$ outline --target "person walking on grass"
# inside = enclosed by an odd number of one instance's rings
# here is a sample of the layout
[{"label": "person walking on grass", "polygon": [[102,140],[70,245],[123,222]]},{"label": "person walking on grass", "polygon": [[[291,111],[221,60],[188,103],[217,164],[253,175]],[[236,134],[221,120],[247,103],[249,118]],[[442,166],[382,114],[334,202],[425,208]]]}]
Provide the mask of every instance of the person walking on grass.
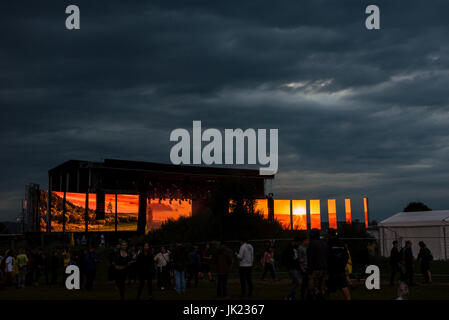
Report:
[{"label": "person walking on grass", "polygon": [[405,271],[405,275],[404,273],[406,284],[410,287],[415,285],[414,278],[414,258],[412,248],[412,243],[409,239],[406,243],[405,247],[401,250],[401,262],[404,267]]},{"label": "person walking on grass", "polygon": [[151,249],[149,243],[145,243],[142,251],[138,255],[136,261],[136,265],[139,281],[139,285],[138,289],[137,300],[139,300],[141,296],[145,284],[147,284],[147,287],[149,299],[152,299],[152,282],[154,271],[154,256]]},{"label": "person walking on grass", "polygon": [[167,252],[166,247],[162,246],[159,253],[154,257],[154,261],[156,262],[157,274],[157,284],[159,289],[161,290],[165,290],[165,289],[170,287],[169,260],[170,262],[170,252]]},{"label": "person walking on grass", "polygon": [[328,248],[329,252],[328,263],[328,286],[329,292],[334,292],[338,290],[341,290],[346,300],[351,300],[351,297],[346,278],[346,266],[349,259],[348,252],[346,248],[344,243],[338,238],[336,229],[330,228],[328,231]]},{"label": "person walking on grass", "polygon": [[228,297],[228,277],[232,263],[232,254],[231,250],[227,248],[225,244],[221,242],[216,254],[217,276],[217,297],[224,298]]},{"label": "person walking on grass", "polygon": [[432,283],[431,273],[430,268],[431,261],[433,261],[433,256],[431,252],[427,247],[423,241],[420,241],[419,244],[420,250],[418,254],[417,260],[420,265],[421,272],[423,276],[425,285],[426,284],[428,284]]},{"label": "person walking on grass", "polygon": [[395,285],[396,275],[401,273],[401,268],[400,264],[401,262],[401,258],[399,248],[399,244],[396,240],[392,242],[393,246],[390,253],[389,262],[391,268],[390,281],[391,282],[389,282],[391,286]]},{"label": "person walking on grass", "polygon": [[210,251],[210,245],[211,244],[207,243],[204,248],[201,255],[201,271],[200,276],[202,279],[207,275],[209,279],[210,282],[214,281],[213,278],[211,271],[210,266],[212,259],[212,255]]},{"label": "person walking on grass", "polygon": [[17,287],[20,289],[25,287],[25,283],[26,279],[28,264],[28,258],[26,254],[25,255],[25,250],[22,248],[16,258],[19,271],[18,279],[18,283]]},{"label": "person walking on grass", "polygon": [[320,238],[320,230],[315,228],[310,231],[309,240],[310,238],[309,245],[307,251],[307,263],[309,276],[308,287],[308,299],[315,300],[323,300],[325,297],[325,283],[327,275],[328,263],[327,259],[328,257],[328,246],[326,242]]},{"label": "person walking on grass", "polygon": [[299,266],[298,247],[298,243],[300,239],[297,235],[291,242],[284,250],[282,254],[282,263],[287,269],[292,281],[290,290],[285,299],[288,300],[296,300],[296,292],[298,287],[300,283],[299,276]]},{"label": "person walking on grass", "polygon": [[127,242],[122,242],[120,249],[117,254],[115,258],[113,263],[115,268],[115,272],[114,273],[115,277],[116,285],[119,291],[121,301],[125,299],[125,294],[126,282],[127,274],[129,266],[133,263],[132,256],[129,254]]},{"label": "person walking on grass", "polygon": [[299,274],[301,275],[301,279],[300,292],[301,299],[303,302],[306,298],[308,285],[308,281],[307,258],[307,253],[308,239],[303,237],[299,237],[297,241],[298,245],[297,247],[297,251],[299,267]]},{"label": "person walking on grass", "polygon": [[172,256],[174,272],[175,284],[175,289],[178,294],[186,294],[186,284],[185,273],[188,261],[187,253],[185,247],[179,242],[181,241],[176,241]]},{"label": "person walking on grass", "polygon": [[270,273],[272,280],[277,281],[279,281],[278,280],[275,269],[274,260],[274,248],[270,245],[265,251],[262,260],[263,274],[262,272],[261,280],[265,280],[265,274]]},{"label": "person walking on grass", "polygon": [[86,280],[86,289],[90,292],[93,288],[93,284],[95,279],[97,268],[97,264],[99,261],[98,257],[96,253],[96,250],[94,246],[92,246],[85,256]]},{"label": "person walking on grass", "polygon": [[190,288],[192,280],[194,281],[194,288],[198,287],[198,275],[200,271],[201,265],[201,255],[200,257],[198,246],[194,246],[188,256],[188,272],[187,287]]},{"label": "person walking on grass", "polygon": [[235,254],[239,262],[239,270],[241,289],[241,296],[245,297],[248,291],[248,297],[252,297],[253,291],[253,287],[252,276],[251,274],[253,265],[254,255],[254,249],[252,245],[247,242],[246,238],[240,241],[241,245],[238,253]]}]

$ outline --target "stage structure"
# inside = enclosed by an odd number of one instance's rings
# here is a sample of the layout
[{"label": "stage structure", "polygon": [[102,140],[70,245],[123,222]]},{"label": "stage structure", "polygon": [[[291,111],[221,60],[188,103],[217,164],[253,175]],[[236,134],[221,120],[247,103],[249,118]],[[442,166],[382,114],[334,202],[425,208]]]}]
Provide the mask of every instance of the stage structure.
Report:
[{"label": "stage structure", "polygon": [[275,176],[260,176],[258,170],[244,169],[218,168],[202,166],[189,166],[109,159],[100,162],[69,160],[48,171],[49,182],[47,191],[41,191],[41,208],[38,219],[41,231],[50,232],[126,231],[136,231],[140,233],[150,230],[163,220],[165,215],[175,212],[180,216],[194,215],[207,209],[211,198],[219,186],[228,183],[244,184],[248,194],[243,196],[254,198],[265,198],[265,181]]}]

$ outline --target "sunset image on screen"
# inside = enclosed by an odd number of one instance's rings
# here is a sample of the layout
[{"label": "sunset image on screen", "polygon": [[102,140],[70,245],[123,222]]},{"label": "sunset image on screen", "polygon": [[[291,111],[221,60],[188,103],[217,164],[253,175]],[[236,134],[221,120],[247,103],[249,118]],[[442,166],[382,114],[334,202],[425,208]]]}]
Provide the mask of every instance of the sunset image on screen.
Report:
[{"label": "sunset image on screen", "polygon": [[255,212],[259,212],[261,214],[266,218],[268,217],[268,200],[266,199],[256,199],[255,202],[254,210]]},{"label": "sunset image on screen", "polygon": [[[133,231],[137,230],[137,225],[139,206],[139,195],[123,194],[117,194],[117,231]],[[105,208],[106,211],[107,204]]]},{"label": "sunset image on screen", "polygon": [[192,207],[191,203],[187,200],[182,201],[178,200],[173,200],[170,204],[170,200],[162,200],[159,204],[159,200],[151,200],[150,204],[152,220],[150,224],[152,229],[156,229],[160,227],[165,221],[169,220],[176,220],[182,217],[191,217],[192,213]]},{"label": "sunset image on screen", "polygon": [[336,204],[336,199],[328,199],[328,212],[329,228],[337,229],[337,223]]},{"label": "sunset image on screen", "polygon": [[320,207],[320,200],[310,200],[310,219],[311,229],[317,228],[315,229],[321,229]]},{"label": "sunset image on screen", "polygon": [[[70,232],[85,232],[85,211],[86,195],[83,193],[66,193],[66,208],[65,231]],[[64,192],[52,192],[51,229],[54,232],[63,232],[63,206]],[[94,215],[96,195],[94,194],[89,194],[89,216]]]},{"label": "sunset image on screen", "polygon": [[307,209],[306,205],[307,201],[305,200],[292,200],[293,216],[293,229],[296,230],[307,230]]},{"label": "sunset image on screen", "polygon": [[290,210],[290,200],[274,200],[274,216],[276,220],[278,220],[285,229],[290,229],[291,225]]},{"label": "sunset image on screen", "polygon": [[349,224],[352,222],[351,211],[351,199],[347,198],[345,200],[345,209],[346,219],[346,223]]}]

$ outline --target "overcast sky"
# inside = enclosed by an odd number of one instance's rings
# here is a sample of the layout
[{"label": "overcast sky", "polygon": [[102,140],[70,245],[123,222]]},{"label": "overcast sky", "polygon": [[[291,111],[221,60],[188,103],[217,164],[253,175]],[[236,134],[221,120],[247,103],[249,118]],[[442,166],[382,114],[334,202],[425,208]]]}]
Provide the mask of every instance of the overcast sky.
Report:
[{"label": "overcast sky", "polygon": [[[193,120],[201,120],[204,127],[225,128],[279,128],[279,171],[271,188],[277,198],[316,199],[351,197],[355,201],[353,211],[356,218],[361,217],[361,195],[369,196],[372,218],[379,220],[399,211],[410,201],[422,201],[434,209],[449,209],[449,36],[449,1],[310,1],[172,1],[37,1],[7,0],[0,3],[0,136],[0,220],[12,220],[18,215],[26,183],[35,182],[47,189],[47,170],[68,159],[97,160],[112,158],[169,163],[170,133],[175,128],[191,128]],[[65,29],[65,7],[70,4],[78,4],[81,11],[81,30],[71,31]],[[381,12],[381,31],[365,30],[365,7],[377,3]]]}]

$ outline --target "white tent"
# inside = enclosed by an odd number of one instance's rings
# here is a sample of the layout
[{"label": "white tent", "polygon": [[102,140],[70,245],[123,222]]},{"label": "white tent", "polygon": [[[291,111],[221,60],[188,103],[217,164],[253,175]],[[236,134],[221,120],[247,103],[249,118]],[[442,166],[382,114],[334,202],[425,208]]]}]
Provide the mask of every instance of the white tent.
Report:
[{"label": "white tent", "polygon": [[439,211],[402,212],[396,214],[384,220],[379,223],[379,235],[380,241],[379,245],[382,256],[389,256],[392,246],[392,241],[397,240],[401,246],[405,246],[405,241],[409,240],[412,241],[413,254],[416,257],[419,251],[418,241],[423,241],[431,251],[435,260],[445,259],[449,259],[449,210],[443,210]]}]

